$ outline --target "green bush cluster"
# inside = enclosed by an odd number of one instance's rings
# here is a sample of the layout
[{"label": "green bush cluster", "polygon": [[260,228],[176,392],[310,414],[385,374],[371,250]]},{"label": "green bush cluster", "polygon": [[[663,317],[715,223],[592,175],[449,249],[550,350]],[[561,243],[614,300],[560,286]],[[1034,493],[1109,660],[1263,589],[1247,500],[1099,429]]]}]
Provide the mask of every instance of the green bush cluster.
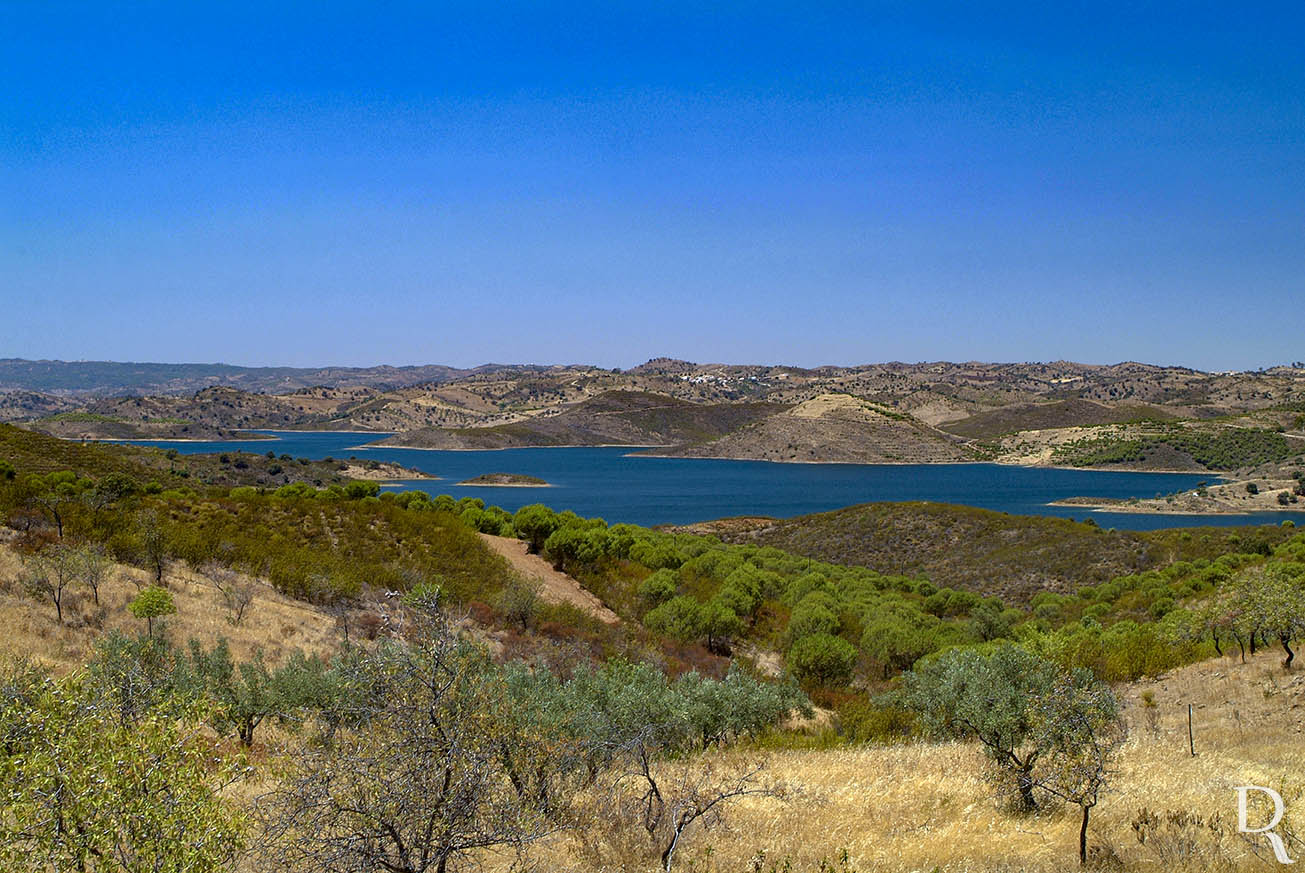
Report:
[{"label": "green bush cluster", "polygon": [[518,510],[512,522],[518,536],[591,588],[610,605],[659,634],[680,643],[700,643],[718,654],[730,653],[732,641],[745,637],[783,651],[794,674],[810,685],[845,685],[863,659],[873,663],[884,677],[908,667],[920,656],[950,646],[1008,635],[1022,615],[996,599],[934,586],[925,579],[881,574],[869,569],[817,562],[770,547],[724,544],[714,537],[656,531],[625,524],[612,525],[535,504]]}]

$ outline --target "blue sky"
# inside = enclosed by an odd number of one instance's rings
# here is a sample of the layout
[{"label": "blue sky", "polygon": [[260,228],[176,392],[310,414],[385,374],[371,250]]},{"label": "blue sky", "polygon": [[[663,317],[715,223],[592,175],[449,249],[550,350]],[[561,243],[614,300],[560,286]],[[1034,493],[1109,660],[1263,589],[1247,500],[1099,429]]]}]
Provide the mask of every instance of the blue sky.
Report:
[{"label": "blue sky", "polygon": [[289,364],[583,362],[626,367],[660,354],[702,361],[844,364],[892,360],[1142,360],[1222,370],[1305,359],[1305,14],[1299,4],[1176,4],[695,3],[0,3],[0,356]]}]

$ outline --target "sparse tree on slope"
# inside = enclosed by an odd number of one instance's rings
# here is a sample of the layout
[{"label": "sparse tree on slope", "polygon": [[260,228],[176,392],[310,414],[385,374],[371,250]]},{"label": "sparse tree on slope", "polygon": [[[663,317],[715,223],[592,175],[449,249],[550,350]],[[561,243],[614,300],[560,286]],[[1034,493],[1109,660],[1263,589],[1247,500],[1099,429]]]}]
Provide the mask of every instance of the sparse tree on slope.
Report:
[{"label": "sparse tree on slope", "polygon": [[61,542],[49,546],[25,560],[22,581],[25,588],[33,596],[48,600],[55,606],[58,623],[63,624],[65,597],[70,586],[79,579],[83,566],[83,558],[80,550]]},{"label": "sparse tree on slope", "polygon": [[979,740],[995,769],[994,776],[1008,784],[1013,783],[1019,808],[1027,812],[1037,807],[1035,793],[1047,777],[1054,758],[1073,753],[1088,740],[1118,720],[1118,705],[1107,687],[1085,670],[1063,671],[1058,665],[1009,642],[985,652],[974,649],[956,649],[906,675],[900,701],[918,714],[925,728],[935,736]]},{"label": "sparse tree on slope", "polygon": [[177,610],[170,592],[163,588],[156,586],[150,586],[141,591],[131,602],[128,606],[129,611],[136,617],[147,621],[147,634],[153,637],[153,623],[155,619],[175,614]]}]

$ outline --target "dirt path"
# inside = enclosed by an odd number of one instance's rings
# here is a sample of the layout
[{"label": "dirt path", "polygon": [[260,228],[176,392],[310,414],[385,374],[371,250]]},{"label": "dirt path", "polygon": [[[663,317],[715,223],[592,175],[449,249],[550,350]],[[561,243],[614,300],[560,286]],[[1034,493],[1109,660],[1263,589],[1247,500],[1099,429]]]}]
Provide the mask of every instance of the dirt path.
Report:
[{"label": "dirt path", "polygon": [[582,587],[577,581],[565,574],[555,570],[550,563],[540,556],[527,553],[528,544],[520,540],[481,533],[481,537],[491,549],[506,559],[517,572],[538,582],[540,586],[540,595],[544,600],[555,603],[565,602],[570,603],[608,624],[619,624],[620,618],[596,596]]}]

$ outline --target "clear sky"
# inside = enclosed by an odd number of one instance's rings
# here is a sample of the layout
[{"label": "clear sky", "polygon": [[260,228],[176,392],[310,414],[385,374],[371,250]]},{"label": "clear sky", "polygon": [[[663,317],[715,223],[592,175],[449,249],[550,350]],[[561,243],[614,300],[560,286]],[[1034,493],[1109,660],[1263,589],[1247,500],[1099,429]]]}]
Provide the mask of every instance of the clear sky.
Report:
[{"label": "clear sky", "polygon": [[1305,359],[1305,7],[1289,3],[726,3],[399,3],[79,2],[0,0],[0,356],[282,364],[581,362],[627,367],[657,355],[726,362],[848,364],[891,360],[1141,360],[1222,370]]}]

